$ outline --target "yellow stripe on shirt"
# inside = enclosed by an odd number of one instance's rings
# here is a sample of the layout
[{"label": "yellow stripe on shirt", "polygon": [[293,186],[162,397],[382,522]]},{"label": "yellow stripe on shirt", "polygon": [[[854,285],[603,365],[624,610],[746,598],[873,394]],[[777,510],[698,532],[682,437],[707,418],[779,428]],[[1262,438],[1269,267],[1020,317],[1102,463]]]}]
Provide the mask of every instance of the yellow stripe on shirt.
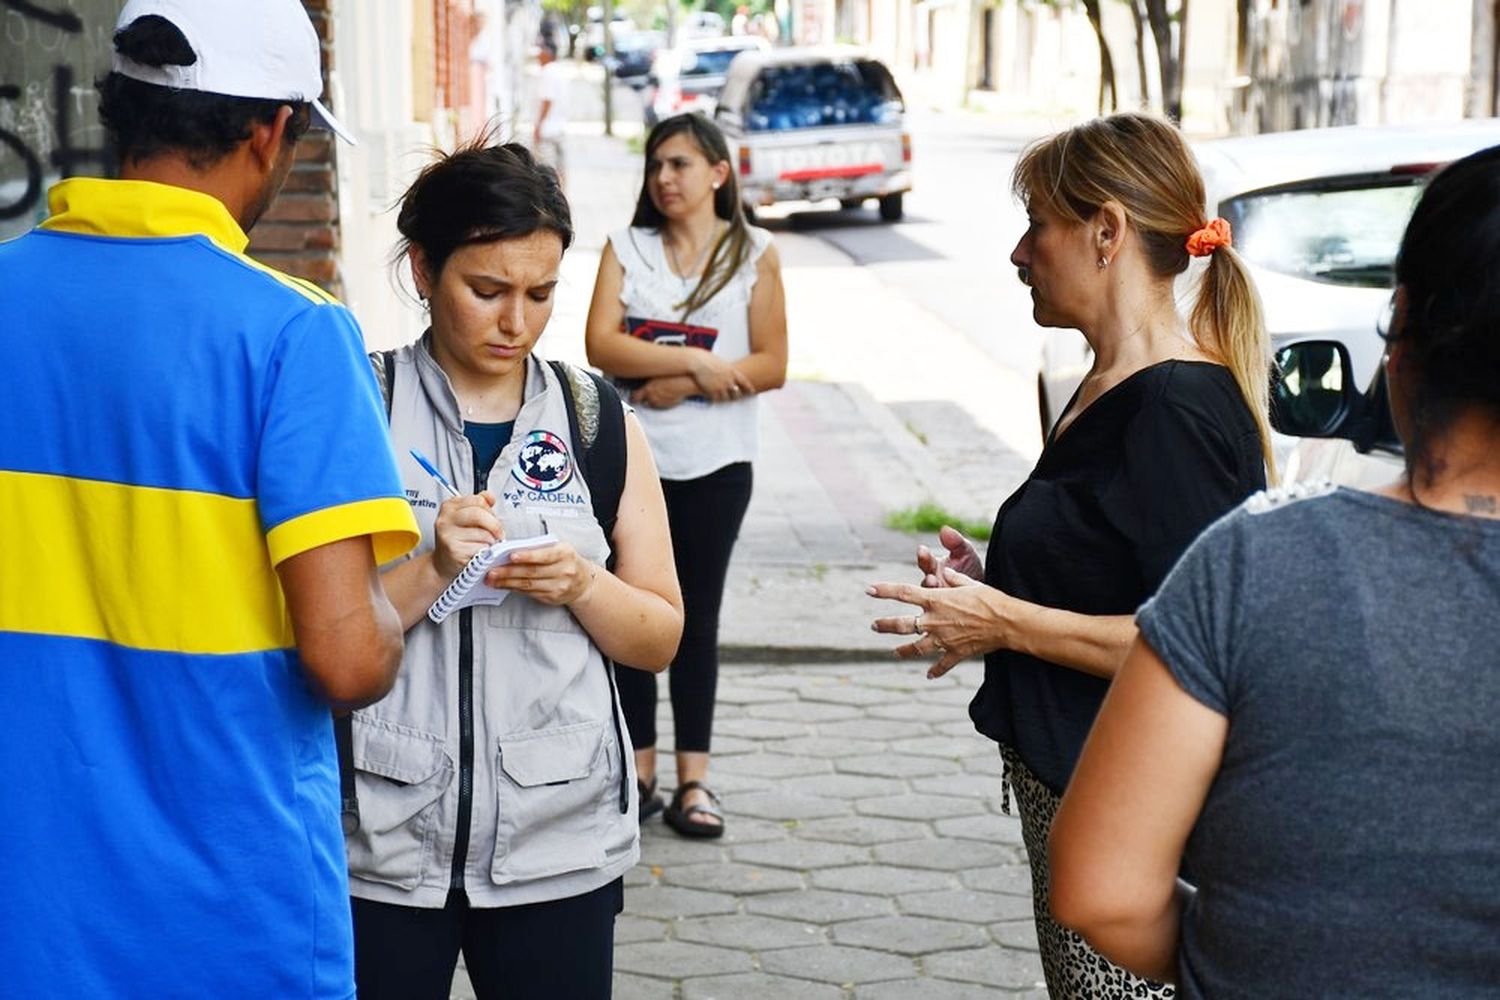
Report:
[{"label": "yellow stripe on shirt", "polygon": [[323,305],[340,305],[338,299],[311,281],[275,269],[243,253],[233,255],[242,263],[272,278],[316,304]]},{"label": "yellow stripe on shirt", "polygon": [[0,580],[0,630],[100,639],[136,649],[202,654],[232,654],[292,647],[295,641],[254,501],[200,492],[136,486],[42,474],[0,471]]},{"label": "yellow stripe on shirt", "polygon": [[344,504],[309,513],[286,521],[272,528],[266,535],[272,562],[277,565],[290,557],[325,544],[363,535],[371,535],[376,565],[381,565],[407,553],[420,542],[421,536],[409,504],[402,498],[386,497]]}]

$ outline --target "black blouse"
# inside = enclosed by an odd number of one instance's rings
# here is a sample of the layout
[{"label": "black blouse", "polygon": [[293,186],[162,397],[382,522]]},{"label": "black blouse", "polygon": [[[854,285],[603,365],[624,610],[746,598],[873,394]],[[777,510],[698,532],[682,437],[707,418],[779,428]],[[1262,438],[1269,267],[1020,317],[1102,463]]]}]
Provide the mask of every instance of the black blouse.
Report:
[{"label": "black blouse", "polygon": [[[1091,615],[1133,614],[1156,589],[1177,559],[1203,529],[1265,484],[1265,470],[1256,423],[1228,368],[1205,362],[1165,361],[1136,372],[1098,398],[1064,432],[1049,439],[1032,474],[998,511],[987,553],[985,582],[1015,597],[1044,606]],[[978,731],[1016,750],[1027,767],[1056,792],[1065,788],[1109,681],[1003,649],[985,656],[985,678],[969,709]]]}]

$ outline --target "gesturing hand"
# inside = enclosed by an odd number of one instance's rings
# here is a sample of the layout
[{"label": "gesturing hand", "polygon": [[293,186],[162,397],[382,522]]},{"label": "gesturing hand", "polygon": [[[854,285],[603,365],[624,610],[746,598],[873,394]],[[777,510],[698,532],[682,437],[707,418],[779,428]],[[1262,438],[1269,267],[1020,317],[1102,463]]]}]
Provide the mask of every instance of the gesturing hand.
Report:
[{"label": "gesturing hand", "polygon": [[940,677],[965,658],[1005,646],[1006,623],[1004,618],[1005,594],[946,567],[939,571],[941,583],[936,587],[883,583],[873,584],[866,592],[873,597],[896,600],[915,607],[919,613],[873,619],[871,627],[876,632],[914,637],[911,641],[896,648],[894,654],[904,659],[938,656],[926,672],[929,678]]},{"label": "gesturing hand", "polygon": [[494,495],[486,491],[481,494],[457,497],[447,500],[440,506],[434,527],[433,566],[444,580],[453,580],[477,551],[504,537],[503,528],[492,510],[495,500]]},{"label": "gesturing hand", "polygon": [[494,568],[485,577],[490,586],[522,593],[544,604],[555,606],[572,605],[591,594],[600,566],[581,557],[569,543],[560,542],[541,548],[520,550],[512,553],[506,565]]},{"label": "gesturing hand", "polygon": [[916,563],[923,576],[922,587],[938,587],[949,586],[942,573],[944,567],[955,570],[969,582],[982,580],[984,571],[983,563],[977,550],[972,543],[954,528],[945,525],[939,531],[939,541],[946,551],[940,555],[924,545],[918,545]]}]

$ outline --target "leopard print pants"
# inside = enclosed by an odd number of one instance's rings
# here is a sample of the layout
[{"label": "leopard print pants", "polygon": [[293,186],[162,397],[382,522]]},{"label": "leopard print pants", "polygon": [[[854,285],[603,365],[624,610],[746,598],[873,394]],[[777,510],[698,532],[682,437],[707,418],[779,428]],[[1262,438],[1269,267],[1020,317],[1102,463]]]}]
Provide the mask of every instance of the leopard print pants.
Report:
[{"label": "leopard print pants", "polygon": [[1051,916],[1048,901],[1050,878],[1047,856],[1047,840],[1060,799],[1022,763],[1017,753],[1003,745],[1000,749],[1004,770],[1005,797],[1002,809],[1009,815],[1009,790],[1014,790],[1032,877],[1034,914],[1040,952],[1050,1000],[1111,1000],[1117,998],[1164,1000],[1175,997],[1174,987],[1142,979],[1117,966],[1091,948],[1080,936],[1058,924]]}]

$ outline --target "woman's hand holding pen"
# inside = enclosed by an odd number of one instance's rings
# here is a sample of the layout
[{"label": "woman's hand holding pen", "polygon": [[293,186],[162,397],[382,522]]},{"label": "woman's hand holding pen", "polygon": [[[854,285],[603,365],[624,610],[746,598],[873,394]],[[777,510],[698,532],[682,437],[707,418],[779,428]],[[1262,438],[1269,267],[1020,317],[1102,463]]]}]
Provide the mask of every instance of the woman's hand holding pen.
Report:
[{"label": "woman's hand holding pen", "polygon": [[602,567],[585,559],[567,542],[559,542],[542,548],[520,550],[512,553],[507,564],[491,570],[485,578],[489,586],[515,591],[547,605],[570,606],[589,597]]},{"label": "woman's hand holding pen", "polygon": [[456,577],[477,551],[504,537],[503,527],[492,509],[496,498],[486,491],[477,495],[459,496],[446,500],[439,508],[434,528],[435,541],[432,555],[434,568],[444,580],[450,581]]}]

